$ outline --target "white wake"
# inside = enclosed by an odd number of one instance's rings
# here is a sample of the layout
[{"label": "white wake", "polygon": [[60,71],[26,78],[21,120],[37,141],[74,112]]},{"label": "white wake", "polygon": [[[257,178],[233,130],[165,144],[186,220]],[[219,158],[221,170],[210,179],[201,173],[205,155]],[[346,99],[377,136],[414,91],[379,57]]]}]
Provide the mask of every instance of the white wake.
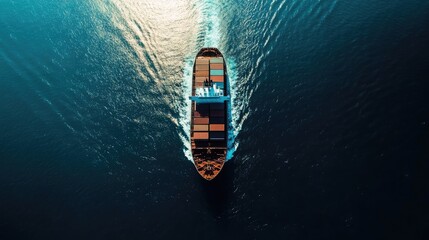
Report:
[{"label": "white wake", "polygon": [[[221,6],[218,0],[207,0],[200,3],[200,17],[199,24],[202,33],[201,40],[201,46],[196,46],[195,53],[202,47],[216,47],[223,53],[226,61],[228,76],[228,89],[231,99],[228,105],[228,117],[229,121],[228,128],[228,149],[227,160],[231,160],[239,144],[235,139],[239,132],[244,119],[240,117],[240,110],[243,106],[237,99],[237,93],[236,84],[238,76],[236,67],[237,65],[234,58],[226,55],[222,50],[225,44],[222,40],[221,22],[220,12]],[[182,129],[180,136],[184,144],[184,153],[188,160],[193,161],[192,156],[190,138],[191,108],[191,102],[188,97],[189,97],[192,91],[192,77],[193,65],[195,56],[186,56],[184,68],[182,86],[183,98],[185,102],[182,107],[180,113],[180,118],[179,122]]]}]

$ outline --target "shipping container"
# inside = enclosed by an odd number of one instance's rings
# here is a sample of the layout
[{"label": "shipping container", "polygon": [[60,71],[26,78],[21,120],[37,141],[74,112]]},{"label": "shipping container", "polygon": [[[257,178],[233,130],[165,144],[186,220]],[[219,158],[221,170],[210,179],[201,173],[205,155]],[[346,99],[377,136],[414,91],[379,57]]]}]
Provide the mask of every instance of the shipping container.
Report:
[{"label": "shipping container", "polygon": [[198,103],[194,105],[196,106],[195,107],[196,111],[209,110],[209,106],[210,105],[206,104],[202,103],[204,104]]},{"label": "shipping container", "polygon": [[197,83],[198,82],[202,83],[206,80],[208,80],[208,77],[195,77],[195,82]]},{"label": "shipping container", "polygon": [[204,110],[200,111],[194,111],[194,117],[209,117],[209,111],[207,110]]},{"label": "shipping container", "polygon": [[207,64],[205,65],[209,64],[209,59],[207,58],[197,58],[196,61],[196,65],[202,65]]},{"label": "shipping container", "polygon": [[210,79],[214,82],[222,82],[223,84],[224,80],[224,76],[211,76]]},{"label": "shipping container", "polygon": [[211,69],[215,70],[213,69],[223,70],[223,64],[210,64],[210,69],[213,70]]},{"label": "shipping container", "polygon": [[225,125],[223,124],[210,124],[210,131],[225,131]]},{"label": "shipping container", "polygon": [[213,117],[211,118],[210,119],[210,124],[223,124],[225,123],[225,119],[222,117]]},{"label": "shipping container", "polygon": [[196,71],[195,74],[196,77],[209,77],[209,71]]},{"label": "shipping container", "polygon": [[223,131],[221,132],[210,132],[210,140],[224,140],[225,138],[225,132]]},{"label": "shipping container", "polygon": [[204,70],[208,71],[209,69],[209,65],[207,64],[198,64],[197,66],[196,64],[196,69],[197,71]]},{"label": "shipping container", "polygon": [[194,131],[208,131],[209,129],[209,125],[194,125]]},{"label": "shipping container", "polygon": [[223,117],[225,116],[224,113],[226,111],[222,110],[210,110],[210,117]]},{"label": "shipping container", "polygon": [[202,109],[194,111],[196,113],[195,117],[204,117],[209,115],[209,110],[207,109]]},{"label": "shipping container", "polygon": [[225,104],[223,103],[211,103],[210,106],[210,110],[223,110],[225,108]]},{"label": "shipping container", "polygon": [[209,118],[207,117],[203,117],[197,118],[199,117],[195,118],[194,119],[194,124],[205,125],[209,124]]},{"label": "shipping container", "polygon": [[[210,70],[210,75],[213,76],[222,76],[224,75],[224,71],[222,70]],[[198,71],[197,72],[198,74]]]},{"label": "shipping container", "polygon": [[193,135],[193,139],[209,139],[209,133],[207,132],[194,132]]},{"label": "shipping container", "polygon": [[215,57],[217,58],[212,58],[210,59],[210,63],[218,63],[222,64],[223,62],[223,58],[221,57]]}]

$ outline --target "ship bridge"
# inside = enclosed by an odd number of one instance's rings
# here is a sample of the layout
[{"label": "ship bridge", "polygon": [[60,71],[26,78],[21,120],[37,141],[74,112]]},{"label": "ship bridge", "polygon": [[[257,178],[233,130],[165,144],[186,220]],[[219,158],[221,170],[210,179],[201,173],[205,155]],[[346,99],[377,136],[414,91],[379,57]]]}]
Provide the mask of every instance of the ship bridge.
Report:
[{"label": "ship bridge", "polygon": [[219,103],[230,100],[230,96],[224,96],[224,90],[218,87],[217,84],[209,83],[208,80],[205,84],[208,86],[200,87],[195,89],[195,96],[190,96],[189,98],[197,103]]}]

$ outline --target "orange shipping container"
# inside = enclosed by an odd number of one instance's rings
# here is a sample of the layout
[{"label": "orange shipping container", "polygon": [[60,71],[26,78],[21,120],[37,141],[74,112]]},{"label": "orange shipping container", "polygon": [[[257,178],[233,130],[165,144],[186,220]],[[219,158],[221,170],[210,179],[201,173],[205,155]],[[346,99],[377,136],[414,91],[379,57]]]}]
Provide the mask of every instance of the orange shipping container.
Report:
[{"label": "orange shipping container", "polygon": [[197,65],[202,64],[209,64],[209,59],[207,58],[198,58],[197,57],[196,62]]},{"label": "orange shipping container", "polygon": [[195,74],[196,77],[208,77],[209,75],[209,71],[196,71]]},{"label": "orange shipping container", "polygon": [[209,68],[209,65],[207,64],[198,64],[197,63],[196,68],[197,71],[202,70],[207,70],[208,72]]},{"label": "orange shipping container", "polygon": [[194,125],[194,131],[208,131],[209,127],[208,125]]},{"label": "orange shipping container", "polygon": [[210,64],[210,69],[215,70],[223,70],[223,64]]},{"label": "orange shipping container", "polygon": [[224,82],[224,76],[211,76],[210,79],[214,81],[212,82]]},{"label": "orange shipping container", "polygon": [[208,77],[196,77],[195,80],[195,82],[201,82],[201,83],[208,79]]},{"label": "orange shipping container", "polygon": [[202,125],[206,125],[209,124],[209,118],[207,117],[203,117],[205,118],[194,118],[194,124]]},{"label": "orange shipping container", "polygon": [[209,133],[207,132],[194,132],[193,137],[193,139],[208,139],[209,137]]},{"label": "orange shipping container", "polygon": [[225,129],[225,125],[223,124],[210,124],[210,131],[224,131]]}]

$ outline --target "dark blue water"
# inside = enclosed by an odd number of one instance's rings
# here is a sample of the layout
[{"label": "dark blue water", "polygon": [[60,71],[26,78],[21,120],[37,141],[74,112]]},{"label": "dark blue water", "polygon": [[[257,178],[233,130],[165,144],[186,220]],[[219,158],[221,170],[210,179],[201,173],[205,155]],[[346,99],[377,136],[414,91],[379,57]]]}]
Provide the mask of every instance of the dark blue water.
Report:
[{"label": "dark blue water", "polygon": [[[176,1],[98,0],[91,1],[1,0],[0,5],[0,239],[306,239],[426,239],[429,235],[429,191],[427,173],[429,169],[429,57],[429,1],[364,1],[232,1],[190,0]],[[206,182],[196,172],[189,156],[188,113],[192,60],[200,48],[205,46],[218,47],[226,57],[231,80],[234,130],[230,158],[220,176],[212,182]]]}]

